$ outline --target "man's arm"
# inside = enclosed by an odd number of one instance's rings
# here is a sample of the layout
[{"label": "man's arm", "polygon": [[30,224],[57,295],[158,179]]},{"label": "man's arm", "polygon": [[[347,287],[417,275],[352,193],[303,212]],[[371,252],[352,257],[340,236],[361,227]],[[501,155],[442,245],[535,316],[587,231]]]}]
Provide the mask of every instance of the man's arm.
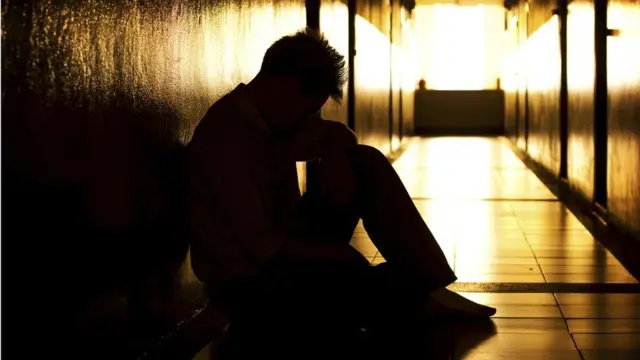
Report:
[{"label": "man's arm", "polygon": [[[231,156],[221,156],[221,143],[199,151],[192,147],[188,160],[188,173],[190,186],[189,211],[191,230],[196,241],[205,244],[199,248],[205,248],[223,258],[210,259],[224,262],[225,274],[212,274],[226,278],[257,274],[264,263],[277,255],[282,257],[305,261],[335,260],[340,261],[363,261],[362,256],[354,249],[348,245],[316,243],[297,238],[294,229],[286,228],[278,229],[270,226],[269,216],[261,203],[259,191],[254,181],[255,177],[251,171],[250,160]],[[295,219],[291,219],[290,225],[295,225]],[[201,194],[211,194],[206,197]]]},{"label": "man's arm", "polygon": [[[252,275],[257,273],[264,262],[273,257],[287,240],[286,231],[273,228],[270,216],[263,205],[259,187],[256,180],[255,161],[245,146],[243,134],[229,134],[222,136],[218,133],[214,138],[204,134],[196,134],[189,147],[187,157],[187,172],[189,191],[188,205],[190,214],[191,232],[197,241],[203,244],[200,248],[207,248],[209,253],[224,249],[225,253],[234,254],[229,260],[214,258],[225,263],[224,267],[231,273],[225,276]],[[227,153],[231,149],[235,149],[232,154]],[[213,257],[219,254],[208,254]]]},{"label": "man's arm", "polygon": [[335,154],[357,145],[358,141],[356,135],[345,125],[339,122],[329,120],[325,120],[319,117],[311,117],[303,123],[296,129],[294,129],[286,140],[286,152],[296,161],[309,161]]}]

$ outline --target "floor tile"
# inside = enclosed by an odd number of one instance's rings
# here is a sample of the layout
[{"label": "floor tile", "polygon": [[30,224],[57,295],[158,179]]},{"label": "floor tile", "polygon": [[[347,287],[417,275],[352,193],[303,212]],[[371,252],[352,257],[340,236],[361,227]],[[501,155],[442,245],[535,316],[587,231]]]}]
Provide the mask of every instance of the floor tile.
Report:
[{"label": "floor tile", "polygon": [[567,319],[567,325],[572,333],[633,333],[638,334],[638,338],[640,339],[640,319]]},{"label": "floor tile", "polygon": [[560,247],[565,249],[572,248],[585,248],[590,249],[597,248],[600,244],[595,240],[590,238],[584,237],[565,238],[555,237],[533,237],[529,234],[525,233],[527,241],[533,249],[539,248],[550,247]]},{"label": "floor tile", "polygon": [[560,310],[557,306],[547,305],[496,305],[497,312],[494,318],[562,318]]},{"label": "floor tile", "polygon": [[582,355],[584,360],[635,360],[640,359],[640,350],[581,350]]},{"label": "floor tile", "polygon": [[529,243],[532,247],[553,246],[564,246],[568,248],[576,247],[595,246],[600,244],[597,240],[593,238],[591,234],[587,233],[578,233],[574,234],[555,232],[548,232],[544,233],[536,232],[535,233],[531,230],[523,229],[524,235]]},{"label": "floor tile", "polygon": [[498,333],[515,333],[519,334],[538,333],[554,333],[558,332],[563,333],[567,333],[567,327],[565,323],[562,319],[542,319],[538,318],[534,319],[529,318],[525,319],[505,318],[497,318],[492,320],[496,326]]},{"label": "floor tile", "polygon": [[[533,253],[530,246],[524,238],[502,238],[498,235],[494,234],[489,236],[483,237],[477,236],[470,240],[467,238],[461,237],[457,234],[454,234],[456,247],[458,249],[466,251],[474,251],[479,253],[499,251],[524,251],[528,252],[528,256],[532,257]],[[504,257],[510,257],[507,255],[501,255]]]},{"label": "floor tile", "polygon": [[[417,198],[416,205],[454,267],[460,282],[481,282],[534,283],[544,281],[552,283],[633,283],[637,282],[582,224],[511,151],[504,143],[497,139],[441,137],[416,140],[394,164],[411,194]],[[640,294],[559,294],[537,293],[460,293],[477,302],[494,306],[499,310],[493,320],[498,334],[477,345],[461,343],[455,354],[455,359],[559,359],[576,360],[581,359],[567,328],[567,323],[584,349],[584,360],[640,358],[637,352],[621,352],[617,350],[593,350],[628,347],[627,331],[637,332]],[[361,229],[355,236],[366,240],[366,234]],[[565,323],[556,301],[562,305],[562,310],[567,319]],[[383,261],[382,257],[375,256],[373,262]],[[590,337],[595,332],[606,337]],[[605,335],[624,335],[610,339]],[[530,201],[516,201],[518,197]]]},{"label": "floor tile", "polygon": [[546,274],[587,274],[604,275],[619,274],[630,275],[628,271],[622,266],[600,266],[578,265],[540,265],[542,272]]},{"label": "floor tile", "polygon": [[627,318],[640,319],[640,306],[628,306],[624,305],[608,306],[580,305],[559,305],[565,318],[569,319],[574,318],[594,319],[603,318]]},{"label": "floor tile", "polygon": [[502,237],[512,237],[523,238],[524,234],[521,229],[519,224],[514,220],[510,222],[511,218],[496,219],[494,215],[487,213],[475,212],[465,214],[463,209],[459,209],[450,215],[457,216],[457,219],[453,222],[456,226],[456,230],[458,234],[464,234],[470,240],[475,240],[477,235],[502,235]]},{"label": "floor tile", "polygon": [[531,243],[527,242],[533,251],[541,250],[545,251],[547,250],[551,251],[555,251],[563,249],[572,249],[578,251],[600,251],[604,249],[599,243],[595,242],[590,242],[583,244],[566,244],[562,243],[558,244],[547,244]]},{"label": "floor tile", "polygon": [[484,265],[480,264],[472,267],[461,267],[455,270],[458,275],[469,274],[531,274],[529,275],[537,274],[541,274],[539,267],[535,265],[504,265],[488,264]]},{"label": "floor tile", "polygon": [[547,230],[555,230],[576,229],[580,229],[584,228],[584,225],[577,223],[566,222],[568,223],[560,222],[521,222],[520,225],[525,233],[530,230],[544,229]]},{"label": "floor tile", "polygon": [[463,246],[457,246],[456,251],[456,257],[461,258],[473,258],[481,256],[500,257],[524,257],[528,258],[533,257],[533,253],[530,249],[523,246],[521,248],[513,249],[506,249],[494,248],[484,249],[484,251],[480,248],[471,248]]},{"label": "floor tile", "polygon": [[[467,356],[477,353],[493,353],[501,351],[535,350],[539,351],[542,350],[550,352],[560,350],[574,350],[575,346],[569,334],[567,333],[557,332],[553,333],[499,333],[469,351]],[[460,345],[464,346],[464,340],[463,338]]]},{"label": "floor tile", "polygon": [[[415,197],[416,206],[430,228],[462,282],[540,283],[544,281],[562,283],[635,282],[621,265],[586,229],[580,222],[515,155],[502,140],[495,138],[469,137],[440,137],[427,139],[416,139],[394,164],[411,195]],[[581,356],[575,345],[580,347],[585,360],[618,360],[639,359],[640,294],[560,294],[538,293],[470,293],[459,293],[473,301],[497,307],[497,315],[492,319],[496,334],[481,341],[473,333],[457,342],[453,359],[488,360],[514,359],[521,360],[545,359],[580,360]],[[352,244],[374,264],[385,261],[369,238],[360,221],[353,236]],[[205,348],[198,358],[209,357]]]},{"label": "floor tile", "polygon": [[533,251],[538,258],[589,258],[610,257],[614,256],[605,249],[601,247],[594,247],[586,249],[575,248],[565,247],[566,248],[546,249],[534,249]]},{"label": "floor tile", "polygon": [[470,266],[474,266],[477,264],[485,264],[508,265],[536,265],[536,261],[534,257],[526,258],[504,257],[492,257],[488,256],[484,257],[479,255],[479,256],[475,258],[469,259],[465,259],[466,263]]},{"label": "floor tile", "polygon": [[538,263],[541,265],[571,266],[577,265],[600,266],[622,266],[618,260],[612,257],[608,257],[603,259],[589,258],[538,258]]},{"label": "floor tile", "polygon": [[536,228],[522,229],[526,237],[533,242],[536,242],[544,240],[553,240],[564,241],[567,243],[594,242],[598,242],[589,231],[582,227],[567,229],[557,229],[540,227]]},{"label": "floor tile", "polygon": [[[462,254],[468,253],[472,253],[476,254],[481,253],[498,253],[502,252],[519,251],[527,252],[527,257],[533,257],[533,254],[528,244],[524,241],[517,240],[515,241],[510,240],[494,239],[493,241],[483,243],[485,244],[468,243],[458,240],[455,245],[456,251]],[[514,256],[502,255],[500,257],[512,257]]]},{"label": "floor tile", "polygon": [[372,242],[368,239],[356,238],[352,238],[350,244],[365,256],[374,256],[377,254],[378,250]]},{"label": "floor tile", "polygon": [[640,306],[640,293],[622,294],[616,294],[610,293],[600,294],[602,293],[594,294],[559,293],[554,295],[560,305],[585,305],[609,307],[613,306],[617,307],[622,306]]},{"label": "floor tile", "polygon": [[[563,230],[553,229],[546,229],[542,228],[538,229],[532,229],[525,232],[528,236],[534,238],[538,237],[564,239],[585,239],[583,238],[595,239],[591,233],[584,227],[580,228]],[[554,213],[554,211],[549,209],[543,208],[538,209],[527,214],[529,217],[535,217],[546,216],[550,218],[559,216],[561,217],[571,213],[562,204],[558,203],[563,210],[559,212]],[[518,210],[514,210],[517,216],[520,220],[525,216],[521,213],[518,213]]]},{"label": "floor tile", "polygon": [[546,293],[483,293],[461,292],[459,294],[473,301],[489,305],[538,305],[536,306],[547,305],[556,306],[556,301],[552,294]]},{"label": "floor tile", "polygon": [[456,269],[456,274],[458,274],[458,280],[461,282],[469,282],[514,283],[544,283],[545,280],[542,274],[487,274],[477,273],[475,274],[467,272],[459,272]]},{"label": "floor tile", "polygon": [[581,243],[568,243],[563,241],[555,240],[550,240],[543,242],[526,242],[534,252],[541,250],[546,251],[556,251],[560,249],[566,249],[564,250],[574,249],[577,251],[593,251],[602,246],[596,242],[590,241],[585,241]]},{"label": "floor tile", "polygon": [[526,240],[525,236],[520,229],[502,228],[501,229],[495,228],[484,228],[482,227],[475,229],[477,231],[472,231],[472,229],[460,229],[466,224],[460,224],[456,223],[456,232],[462,240],[467,240],[470,242],[478,242],[479,238],[494,239],[511,239]]},{"label": "floor tile", "polygon": [[467,360],[536,360],[582,360],[580,356],[580,352],[576,350],[562,350],[558,351],[546,350],[533,350],[529,349],[525,350],[503,350],[501,349],[490,352],[472,351],[454,359]]},{"label": "floor tile", "polygon": [[550,274],[544,273],[544,277],[548,283],[626,283],[637,284],[638,282],[633,276],[626,274],[610,274],[606,273],[602,274]]},{"label": "floor tile", "polygon": [[579,350],[600,349],[636,349],[640,350],[640,343],[638,334],[574,334],[573,337]]},{"label": "floor tile", "polygon": [[483,293],[461,292],[459,294],[475,302],[495,307],[497,310],[494,320],[505,318],[563,318],[552,294],[544,293]]},{"label": "floor tile", "polygon": [[214,355],[213,351],[214,351],[211,343],[209,343],[196,354],[192,359],[193,360],[211,360],[215,358]]}]

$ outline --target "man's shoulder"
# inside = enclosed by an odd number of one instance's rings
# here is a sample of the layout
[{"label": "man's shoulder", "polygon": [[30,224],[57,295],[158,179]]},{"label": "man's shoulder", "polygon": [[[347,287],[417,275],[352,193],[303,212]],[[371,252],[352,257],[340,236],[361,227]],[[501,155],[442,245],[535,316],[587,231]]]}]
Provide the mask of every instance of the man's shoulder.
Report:
[{"label": "man's shoulder", "polygon": [[242,115],[235,97],[234,91],[231,91],[215,102],[207,111],[196,127],[192,141],[204,136],[205,137],[215,136],[219,140],[225,139],[225,134],[238,130],[239,121],[238,120]]},{"label": "man's shoulder", "polygon": [[222,97],[214,103],[213,103],[204,116],[200,123],[206,121],[209,123],[214,123],[222,125],[227,125],[231,122],[229,121],[242,115],[238,104],[236,90],[233,90]]}]

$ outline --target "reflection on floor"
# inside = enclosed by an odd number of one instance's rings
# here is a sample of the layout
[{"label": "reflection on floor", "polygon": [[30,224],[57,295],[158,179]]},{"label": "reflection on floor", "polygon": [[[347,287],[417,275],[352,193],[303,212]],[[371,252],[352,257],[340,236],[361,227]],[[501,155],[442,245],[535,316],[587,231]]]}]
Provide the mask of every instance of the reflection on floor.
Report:
[{"label": "reflection on floor", "polygon": [[[437,341],[444,358],[463,359],[586,359],[640,359],[640,284],[634,293],[616,293],[616,284],[638,284],[637,280],[607,251],[512,152],[500,138],[441,137],[428,139],[416,139],[394,164],[421,213],[441,245],[465,290],[463,296],[497,307],[498,312],[493,321],[492,335],[473,337],[473,329],[466,328],[464,336],[451,335],[446,342],[442,340],[443,333],[461,331],[441,329]],[[353,244],[375,264],[384,261],[360,224],[353,239]],[[611,291],[606,293],[571,293],[571,285],[582,284],[611,284]],[[488,283],[496,285],[500,292],[482,292]],[[544,284],[554,284],[555,293],[545,291]],[[514,291],[514,284],[520,285],[520,289],[536,289],[531,292]],[[197,359],[209,359],[206,348]]]}]

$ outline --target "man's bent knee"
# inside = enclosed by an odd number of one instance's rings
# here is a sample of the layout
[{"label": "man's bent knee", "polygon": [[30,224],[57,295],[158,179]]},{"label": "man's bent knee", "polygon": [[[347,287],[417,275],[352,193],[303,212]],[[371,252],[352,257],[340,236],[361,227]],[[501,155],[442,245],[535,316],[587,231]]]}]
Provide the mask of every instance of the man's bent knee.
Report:
[{"label": "man's bent knee", "polygon": [[388,159],[381,151],[374,147],[367,145],[358,144],[351,152],[352,159],[359,163],[374,164],[379,162],[388,163]]}]

